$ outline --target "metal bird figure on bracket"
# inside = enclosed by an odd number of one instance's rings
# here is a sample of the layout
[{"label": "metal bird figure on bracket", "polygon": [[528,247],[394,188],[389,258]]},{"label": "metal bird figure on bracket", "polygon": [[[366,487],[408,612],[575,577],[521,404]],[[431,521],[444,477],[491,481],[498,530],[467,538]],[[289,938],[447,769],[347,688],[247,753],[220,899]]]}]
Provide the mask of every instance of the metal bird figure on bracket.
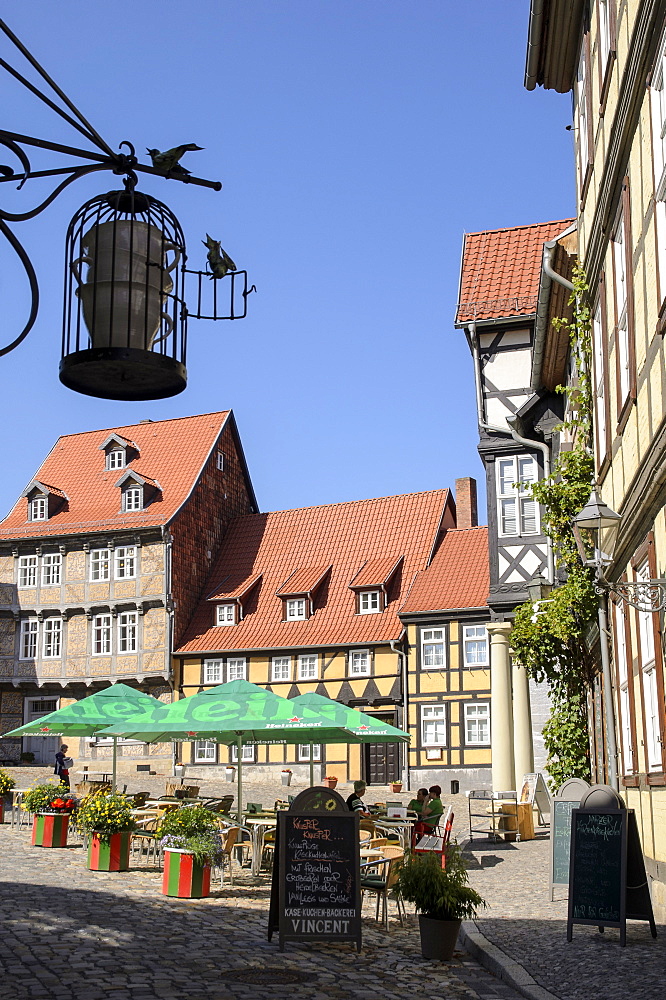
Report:
[{"label": "metal bird figure on bracket", "polygon": [[182,175],[187,175],[191,173],[178,162],[187,151],[199,151],[204,148],[193,143],[181,145],[170,149],[166,151],[161,151],[157,149],[147,149],[148,154],[150,155],[153,167],[165,176]]},{"label": "metal bird figure on bracket", "polygon": [[235,263],[221,246],[220,242],[213,239],[207,234],[206,240],[201,242],[208,248],[207,259],[211,272],[210,278],[223,278],[228,272],[237,270]]}]

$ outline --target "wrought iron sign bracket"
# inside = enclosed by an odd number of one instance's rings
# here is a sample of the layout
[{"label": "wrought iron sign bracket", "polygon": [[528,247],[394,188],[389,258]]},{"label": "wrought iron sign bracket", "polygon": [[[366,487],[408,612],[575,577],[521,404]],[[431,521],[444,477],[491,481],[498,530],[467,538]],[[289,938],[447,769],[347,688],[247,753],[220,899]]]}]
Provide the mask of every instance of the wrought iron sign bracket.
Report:
[{"label": "wrought iron sign bracket", "polygon": [[656,613],[666,610],[666,578],[657,578],[644,581],[637,581],[629,582],[621,581],[613,583],[600,579],[595,587],[597,594],[608,593],[620,601],[644,613]]}]

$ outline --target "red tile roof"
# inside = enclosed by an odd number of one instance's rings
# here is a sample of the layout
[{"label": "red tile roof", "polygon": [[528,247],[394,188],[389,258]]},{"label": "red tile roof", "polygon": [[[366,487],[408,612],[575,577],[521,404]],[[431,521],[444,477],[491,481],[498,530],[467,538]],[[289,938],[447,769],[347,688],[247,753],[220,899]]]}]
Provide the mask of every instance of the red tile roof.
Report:
[{"label": "red tile roof", "polygon": [[240,599],[246,595],[262,578],[262,574],[255,574],[248,578],[244,578],[238,583],[238,577],[232,580],[230,576],[223,580],[220,585],[208,598],[209,601],[217,601],[224,600],[228,601]]},{"label": "red tile roof", "polygon": [[544,243],[560,235],[575,220],[561,220],[546,223],[468,234],[464,238],[459,301],[456,311],[456,324],[480,320],[507,318],[534,314],[536,309]]},{"label": "red tile roof", "polygon": [[[438,491],[246,516],[231,522],[206,593],[214,592],[219,581],[230,575],[235,581],[263,572],[263,580],[244,607],[244,620],[234,626],[214,627],[210,602],[202,601],[177,652],[182,653],[220,653],[224,651],[375,643],[398,639],[404,629],[396,614],[417,572],[425,568],[439,532],[449,490]],[[389,594],[390,604],[381,614],[355,614],[355,597],[348,584],[368,560],[388,559],[394,563],[403,554],[402,574],[396,574]],[[319,590],[310,620],[282,622],[282,603],[276,592],[296,569],[333,565]]]},{"label": "red tile roof", "polygon": [[488,545],[488,527],[476,527],[465,529],[455,529],[447,532],[430,566],[418,575],[404,604],[400,609],[401,614],[485,607],[489,591]]},{"label": "red tile roof", "polygon": [[[188,497],[229,416],[230,410],[216,413],[103,429],[60,437],[35,475],[36,481],[56,484],[56,492],[66,494],[69,502],[45,522],[27,521],[27,502],[21,498],[0,525],[0,539],[70,534],[161,525],[168,522]],[[156,500],[141,511],[121,512],[121,495],[118,486],[119,470],[106,470],[104,454],[98,448],[112,431],[135,442],[141,454],[126,467],[153,483],[158,478],[161,488]]]},{"label": "red tile roof", "polygon": [[402,554],[397,559],[393,556],[368,561],[359,571],[350,583],[350,589],[358,589],[372,587],[379,587],[386,584],[396,571],[402,559]]},{"label": "red tile roof", "polygon": [[331,568],[331,564],[329,563],[323,566],[299,569],[292,573],[289,577],[277,591],[277,596],[285,597],[295,595],[304,595],[313,592],[322,581]]}]

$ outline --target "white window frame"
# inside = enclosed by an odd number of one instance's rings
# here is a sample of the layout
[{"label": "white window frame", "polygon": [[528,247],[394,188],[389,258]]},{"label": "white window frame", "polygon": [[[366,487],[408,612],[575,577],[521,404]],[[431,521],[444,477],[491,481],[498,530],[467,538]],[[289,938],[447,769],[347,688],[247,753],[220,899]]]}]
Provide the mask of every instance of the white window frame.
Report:
[{"label": "white window frame", "polygon": [[[479,667],[485,667],[489,665],[489,646],[487,629],[485,625],[481,624],[468,625],[463,626],[462,630],[463,656],[464,667],[472,669]],[[471,658],[469,654],[476,650],[477,654],[480,648],[482,642],[486,650],[483,659],[479,659],[475,657]]]},{"label": "white window frame", "polygon": [[126,452],[124,448],[120,447],[116,447],[107,451],[105,468],[110,471],[124,468],[126,465]]},{"label": "white window frame", "polygon": [[110,613],[94,615],[92,625],[92,656],[110,655],[112,651],[112,617]]},{"label": "white window frame", "polygon": [[223,452],[218,450],[216,458],[216,466],[219,471],[224,471],[225,461],[225,457]]},{"label": "white window frame", "polygon": [[142,510],[144,506],[144,502],[143,498],[144,488],[140,485],[134,485],[124,488],[122,495],[122,510],[126,512],[130,512]]},{"label": "white window frame", "polygon": [[603,461],[606,454],[607,446],[605,369],[604,342],[604,334],[602,316],[602,304],[598,301],[593,317],[594,384],[595,426],[599,462]]},{"label": "white window frame", "polygon": [[423,747],[438,747],[442,748],[448,746],[447,735],[447,718],[446,703],[421,704],[421,742]]},{"label": "white window frame", "polygon": [[290,621],[305,620],[308,618],[307,611],[307,598],[290,598],[285,600],[285,620]]},{"label": "white window frame", "polygon": [[117,547],[114,551],[114,570],[116,579],[136,579],[137,546],[133,545]]},{"label": "white window frame", "polygon": [[205,659],[203,666],[203,683],[217,685],[223,683],[224,679],[224,661],[220,658]]},{"label": "white window frame", "polygon": [[39,621],[35,618],[21,619],[19,660],[32,660],[37,659],[39,630]]},{"label": "white window frame", "polygon": [[127,611],[119,613],[117,621],[117,650],[119,654],[123,654],[137,652],[138,648],[138,620],[139,616],[137,611]]},{"label": "white window frame", "polygon": [[18,588],[32,588],[37,586],[38,557],[35,555],[25,555],[19,557],[18,564]]},{"label": "white window frame", "polygon": [[292,660],[291,656],[273,656],[271,660],[271,682],[287,681],[291,681],[292,664]]},{"label": "white window frame", "polygon": [[602,85],[605,78],[611,51],[611,16],[608,3],[608,0],[598,0],[598,29],[599,49],[601,65],[601,73]]},{"label": "white window frame", "polygon": [[622,748],[623,774],[633,773],[633,749],[632,742],[629,685],[629,669],[628,665],[625,620],[623,609],[619,604],[613,604],[613,610],[614,620],[615,654],[617,669],[617,677],[619,689],[621,738]]},{"label": "white window frame", "polygon": [[227,681],[230,681],[240,679],[247,680],[247,659],[244,657],[227,658]]},{"label": "white window frame", "polygon": [[348,654],[349,666],[348,672],[350,677],[369,676],[371,673],[371,650],[368,648],[364,649],[351,649]]},{"label": "white window frame", "polygon": [[616,339],[616,347],[619,376],[619,408],[621,409],[630,392],[631,384],[629,338],[628,323],[628,300],[625,243],[626,237],[624,211],[622,211],[612,237],[612,249],[615,305],[617,322]]},{"label": "white window frame", "polygon": [[236,606],[234,603],[216,604],[216,626],[231,626],[236,624]]},{"label": "white window frame", "polygon": [[381,604],[381,592],[377,590],[360,591],[358,598],[358,614],[370,614],[381,613],[382,609]]},{"label": "white window frame", "polygon": [[[241,759],[243,763],[252,763],[256,762],[256,746],[252,744],[247,744],[242,746],[241,751]],[[235,745],[231,745],[231,761],[236,765],[238,761],[238,747]]]},{"label": "white window frame", "polygon": [[49,617],[44,620],[42,628],[42,658],[47,659],[59,659],[62,655],[62,619],[57,617]]},{"label": "white window frame", "polygon": [[205,740],[198,740],[194,742],[194,759],[195,763],[217,763],[217,748],[218,744],[213,741]]},{"label": "white window frame", "polygon": [[62,570],[62,555],[59,553],[46,553],[42,556],[41,577],[41,583],[43,587],[52,586],[57,586],[61,584]]},{"label": "white window frame", "polygon": [[666,31],[662,37],[650,87],[652,122],[653,154],[655,182],[655,212],[657,236],[657,252],[661,299],[666,298]]},{"label": "white window frame", "polygon": [[[482,747],[490,746],[491,742],[490,725],[491,727],[490,702],[466,701],[464,705],[464,723],[465,745],[471,747],[477,746]],[[479,730],[485,722],[487,735],[484,739],[479,736]]]},{"label": "white window frame", "polygon": [[110,550],[108,547],[90,550],[90,582],[104,582],[110,580],[111,570],[111,557]]},{"label": "white window frame", "polygon": [[[662,767],[661,729],[660,724],[653,623],[653,612],[637,610],[645,721],[644,719],[646,763],[648,771],[661,771]],[[649,560],[645,559],[636,570],[636,581],[647,582],[650,578]]]},{"label": "white window frame", "polygon": [[587,45],[584,36],[577,69],[574,87],[575,108],[577,129],[580,181],[582,187],[589,163],[589,132],[588,125],[589,115],[588,100],[587,77],[589,69],[587,61]]},{"label": "white window frame", "polygon": [[298,654],[297,680],[309,680],[318,679],[319,671],[319,658],[317,654]]},{"label": "white window frame", "polygon": [[538,467],[536,457],[531,455],[518,454],[511,456],[501,456],[496,459],[497,517],[498,535],[502,537],[516,537],[540,535],[540,517],[539,506],[522,483],[534,483],[538,481]]},{"label": "white window frame", "polygon": [[[311,744],[297,745],[297,762],[310,763],[310,754]],[[317,744],[312,744],[312,762],[321,762],[322,756],[321,752],[322,750],[321,745]]]},{"label": "white window frame", "polygon": [[42,521],[48,519],[48,498],[42,495],[33,498],[29,504],[29,521]]},{"label": "white window frame", "polygon": [[447,666],[447,640],[446,629],[443,625],[432,627],[422,628],[420,633],[421,643],[421,670],[445,670]]}]

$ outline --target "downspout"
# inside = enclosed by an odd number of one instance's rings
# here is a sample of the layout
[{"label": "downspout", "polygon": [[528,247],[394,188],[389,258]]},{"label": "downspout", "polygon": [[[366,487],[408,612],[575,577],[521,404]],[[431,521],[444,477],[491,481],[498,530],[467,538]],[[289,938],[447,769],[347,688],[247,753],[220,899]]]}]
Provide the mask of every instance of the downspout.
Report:
[{"label": "downspout", "polygon": [[[544,479],[547,479],[550,475],[550,448],[546,443],[524,437],[518,433],[513,423],[518,421],[517,416],[509,416],[506,421],[510,428],[512,438],[518,443],[530,449],[536,449],[542,452],[543,457]],[[549,536],[546,536],[547,556],[546,583],[552,586],[554,582],[554,559],[552,541]]]},{"label": "downspout", "polygon": [[[400,640],[390,640],[389,644],[392,651],[397,654],[400,662],[403,698],[403,706],[402,729],[408,733],[409,717],[408,708],[409,704],[408,691],[407,657],[404,651],[396,647],[396,643],[400,642]],[[403,785],[406,791],[410,791],[409,753],[409,743],[404,748],[404,755],[402,772],[403,778]]]},{"label": "downspout", "polygon": [[[172,593],[172,552],[173,538],[167,527],[163,527],[162,536],[165,547],[165,605],[168,616],[167,643],[168,681],[172,690],[172,702],[175,694],[174,686],[173,657],[175,618],[175,608]],[[172,742],[172,775],[176,775],[175,767],[178,759],[178,743]],[[182,672],[183,665],[181,660],[180,668]],[[179,680],[182,682],[182,675]]]},{"label": "downspout", "polygon": [[[480,428],[502,434],[506,436],[510,434],[515,441],[531,449],[536,449],[542,452],[544,467],[544,479],[550,475],[550,449],[545,443],[522,437],[510,423],[512,418],[507,418],[507,427],[503,428],[486,423],[484,418],[477,331],[476,332],[476,323],[469,323],[466,331],[473,357],[474,365],[477,407],[478,424]],[[551,539],[547,538],[547,583],[551,585],[554,581],[554,562]]]}]

